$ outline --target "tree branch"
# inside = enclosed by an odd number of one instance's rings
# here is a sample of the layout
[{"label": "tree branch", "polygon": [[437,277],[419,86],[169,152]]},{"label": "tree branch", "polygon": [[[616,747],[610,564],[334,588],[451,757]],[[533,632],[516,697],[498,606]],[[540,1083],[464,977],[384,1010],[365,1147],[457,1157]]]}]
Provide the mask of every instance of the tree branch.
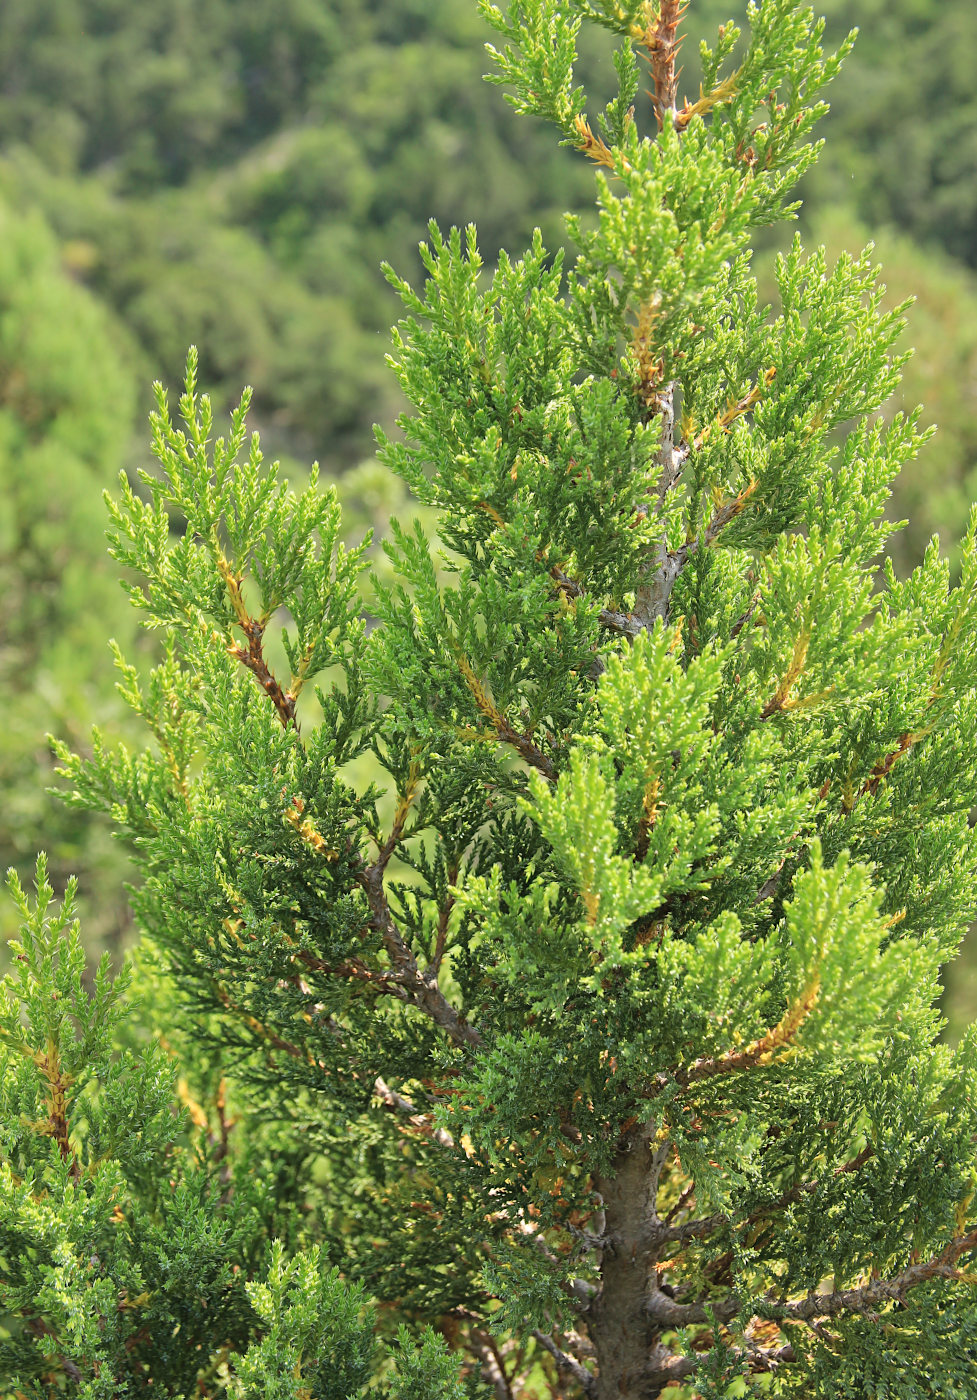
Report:
[{"label": "tree branch", "polygon": [[446,1129],[434,1127],[432,1116],[418,1112],[413,1102],[404,1095],[393,1089],[381,1077],[377,1077],[373,1085],[375,1095],[385,1107],[408,1118],[410,1125],[423,1135],[428,1136],[441,1147],[453,1150],[457,1145],[451,1134]]},{"label": "tree branch", "polygon": [[295,697],[283,690],[277,679],[268,666],[263,654],[262,642],[264,627],[259,621],[249,620],[248,624],[242,626],[248,641],[247,651],[234,642],[226,643],[229,654],[250,670],[274,705],[283,726],[295,723],[296,704]]},{"label": "tree branch", "polygon": [[[977,1250],[977,1233],[976,1229],[954,1238],[941,1253],[924,1262],[913,1264],[890,1279],[876,1279],[862,1287],[823,1294],[810,1293],[804,1298],[790,1302],[764,1305],[761,1314],[775,1321],[804,1322],[816,1331],[820,1320],[844,1313],[865,1316],[878,1321],[877,1308],[882,1304],[902,1301],[906,1291],[936,1277],[958,1279],[957,1261],[965,1254]],[[715,1322],[727,1325],[743,1310],[743,1301],[733,1294],[718,1300],[701,1299],[690,1303],[679,1302],[659,1288],[652,1288],[645,1301],[645,1313],[662,1329],[675,1329]],[[691,1374],[696,1364],[693,1358],[670,1358],[667,1349],[659,1347],[652,1361],[659,1384]],[[773,1348],[747,1347],[747,1354],[761,1363],[761,1369],[771,1369],[778,1364],[796,1360],[796,1354],[790,1344]],[[680,1370],[685,1363],[690,1363],[687,1369]]]},{"label": "tree branch", "polygon": [[659,128],[663,127],[667,115],[674,122],[676,113],[678,78],[676,59],[682,41],[677,36],[677,29],[687,7],[683,0],[660,0],[657,16],[636,36],[647,52],[655,89],[652,96]]},{"label": "tree branch", "polygon": [[486,1380],[491,1384],[498,1400],[516,1400],[502,1365],[502,1360],[492,1339],[488,1334],[472,1327],[469,1334],[469,1346],[481,1364],[482,1370]]},{"label": "tree branch", "polygon": [[674,1077],[683,1086],[722,1074],[743,1071],[769,1063],[773,1055],[792,1041],[817,1001],[820,986],[815,981],[788,1008],[778,1024],[741,1051],[730,1051],[718,1057],[701,1057],[687,1070],[679,1070]]},{"label": "tree branch", "polygon": [[533,1329],[532,1335],[547,1351],[553,1358],[560,1373],[573,1379],[589,1398],[597,1395],[597,1383],[594,1375],[560,1348],[549,1336],[537,1329]]},{"label": "tree branch", "polygon": [[222,551],[215,545],[217,567],[224,581],[230,603],[238,624],[247,640],[247,651],[234,642],[223,643],[230,655],[250,670],[275,707],[284,728],[293,723],[297,729],[296,713],[296,695],[284,690],[268,666],[263,653],[263,635],[267,621],[251,617],[245,602],[241,576],[235,573]]},{"label": "tree branch", "polygon": [[977,1228],[966,1234],[956,1237],[937,1255],[925,1262],[913,1264],[892,1278],[874,1280],[863,1287],[824,1294],[810,1294],[804,1299],[779,1305],[774,1310],[776,1316],[807,1322],[844,1313],[873,1315],[879,1304],[901,1301],[906,1292],[924,1282],[937,1277],[952,1279],[956,1277],[955,1263],[965,1254],[977,1249]]},{"label": "tree branch", "polygon": [[439,986],[436,972],[429,970],[423,973],[397,926],[390,909],[383,883],[383,869],[378,863],[368,866],[361,863],[355,879],[366,895],[371,914],[370,925],[379,932],[399,983],[406,991],[409,1001],[425,1013],[458,1045],[480,1046],[483,1038],[474,1027],[470,1026],[444,995]]},{"label": "tree branch", "polygon": [[760,600],[761,596],[760,592],[757,592],[748,607],[740,617],[734,624],[729,633],[729,640],[733,640],[750,620],[755,612]]},{"label": "tree branch", "polygon": [[654,1394],[663,1389],[672,1382],[679,1382],[691,1375],[698,1366],[698,1358],[676,1356],[663,1345],[658,1345],[651,1351],[644,1375],[650,1393]]},{"label": "tree branch", "polygon": [[[678,1226],[668,1226],[667,1233],[662,1236],[663,1240],[672,1243],[682,1243],[693,1238],[705,1238],[723,1225],[730,1223],[730,1218],[722,1213],[715,1214],[686,1222]],[[736,1226],[741,1229],[750,1226],[798,1201],[805,1195],[815,1192],[822,1183],[818,1179],[797,1184],[784,1193],[776,1200],[754,1211]],[[875,1148],[867,1146],[854,1157],[833,1171],[832,1180],[856,1172],[875,1156]]]}]

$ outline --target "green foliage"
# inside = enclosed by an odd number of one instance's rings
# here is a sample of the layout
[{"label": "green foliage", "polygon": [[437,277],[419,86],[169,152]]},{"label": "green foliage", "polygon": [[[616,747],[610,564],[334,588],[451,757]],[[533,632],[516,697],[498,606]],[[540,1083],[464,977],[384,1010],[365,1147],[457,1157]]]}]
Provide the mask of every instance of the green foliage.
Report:
[{"label": "green foliage", "polygon": [[2,1259],[0,1368],[7,1394],[47,1395],[51,1379],[87,1396],[114,1395],[150,1376],[162,1395],[187,1394],[206,1356],[251,1332],[252,1319],[235,1260],[248,1257],[259,1237],[260,1219],[246,1191],[229,1207],[221,1203],[219,1175],[187,1150],[182,1116],[174,1114],[173,1072],[159,1044],[127,1047],[118,1037],[128,976],[111,979],[105,957],[90,992],[83,985],[84,960],[70,886],[62,907],[54,908],[43,859],[37,867],[37,900],[32,907],[13,873],[9,885],[22,919],[21,938],[12,945],[14,961],[0,991],[2,1115]]},{"label": "green foliage", "polygon": [[[266,1333],[243,1357],[232,1356],[230,1394],[243,1400],[306,1400],[347,1400],[364,1392],[375,1367],[379,1351],[374,1334],[375,1320],[361,1286],[346,1287],[336,1270],[323,1271],[316,1249],[286,1262],[280,1244],[275,1242],[265,1282],[248,1284],[248,1295]],[[396,1371],[387,1386],[370,1394],[387,1394],[391,1400],[462,1400],[464,1393],[442,1340],[427,1328],[419,1348],[402,1326],[396,1339]]]},{"label": "green foliage", "polygon": [[[903,235],[882,231],[875,238],[875,253],[884,266],[887,289],[882,305],[887,310],[915,295],[899,347],[914,345],[916,353],[902,368],[902,379],[891,400],[892,407],[910,411],[917,402],[925,404],[922,422],[936,424],[937,432],[893,482],[888,516],[909,522],[887,545],[899,573],[907,574],[933,534],[939,532],[951,550],[974,497],[977,444],[968,391],[977,365],[977,282],[972,272],[934,251],[919,248]],[[836,208],[820,211],[815,220],[817,236],[835,256],[847,242],[865,242],[866,232],[847,212]]]},{"label": "green foliage", "polygon": [[[38,859],[33,904],[12,871],[7,882],[22,921],[10,972],[0,983],[0,1379],[4,1395],[44,1398],[52,1391],[93,1398],[137,1394],[150,1385],[154,1394],[183,1398],[207,1392],[219,1374],[234,1396],[282,1396],[342,1400],[363,1394],[388,1354],[375,1337],[375,1316],[364,1293],[320,1265],[317,1246],[286,1261],[277,1240],[266,1262],[264,1241],[278,1204],[268,1195],[272,1164],[251,1152],[228,1151],[227,1128],[217,1143],[194,1140],[189,1117],[176,1099],[174,1068],[159,1041],[141,1042],[126,1034],[128,968],[112,979],[105,955],[89,990],[71,883],[62,904],[55,907],[43,857]],[[418,1347],[402,1327],[386,1393],[400,1400],[461,1396],[456,1371],[439,1338],[425,1332]]]},{"label": "green foliage", "polygon": [[[140,753],[96,735],[87,759],[58,746],[73,808],[110,814],[143,874],[134,908],[193,1039],[184,1043],[192,1084],[228,1077],[253,1129],[231,1191],[203,1193],[187,1251],[224,1259],[213,1288],[236,1292],[246,1336],[209,1334],[179,1382],[246,1395],[353,1395],[374,1378],[395,1397],[461,1393],[439,1337],[398,1334],[399,1380],[376,1330],[430,1324],[465,1361],[470,1384],[601,1397],[659,1396],[681,1381],[691,1394],[966,1394],[975,1319],[971,1267],[977,1244],[973,1171],[977,1078],[973,1032],[953,1052],[937,1043],[939,977],[973,913],[977,787],[977,508],[961,547],[958,582],[934,540],[907,579],[879,560],[894,528],[884,514],[892,481],[925,441],[918,413],[887,410],[902,367],[903,304],[887,302],[871,250],[833,259],[794,240],[776,261],[769,308],[761,297],[751,249],[759,228],[791,215],[823,89],[849,47],[827,54],[810,10],[779,0],[749,7],[749,38],[727,25],[703,58],[701,96],[678,103],[675,46],[679,4],[515,1],[481,10],[502,37],[496,69],[519,111],[545,117],[599,169],[595,220],[568,219],[574,255],[548,254],[542,233],[485,277],[476,233],[432,229],[420,251],[425,283],[388,271],[407,313],[395,331],[393,365],[409,405],[380,455],[437,518],[438,553],[423,526],[395,525],[369,631],[361,615],[362,547],[345,548],[336,493],[290,489],[246,432],[247,395],[218,439],[191,352],[177,426],[161,388],[152,422],[157,470],[122,480],[109,538],[143,622],[163,635],[163,658],[146,680],[120,650],[121,694],[151,734]],[[615,38],[618,91],[592,128],[572,68],[587,25]],[[116,1333],[74,1327],[77,1280],[52,1328],[85,1356]],[[287,1140],[299,1143],[279,1196],[244,1186]],[[66,1103],[61,1173],[70,1179],[74,1103]],[[652,107],[637,104],[636,57],[651,69]],[[254,1240],[286,1234],[260,1275]],[[82,997],[71,943],[69,997]],[[191,1166],[213,1184],[212,1156]]]}]

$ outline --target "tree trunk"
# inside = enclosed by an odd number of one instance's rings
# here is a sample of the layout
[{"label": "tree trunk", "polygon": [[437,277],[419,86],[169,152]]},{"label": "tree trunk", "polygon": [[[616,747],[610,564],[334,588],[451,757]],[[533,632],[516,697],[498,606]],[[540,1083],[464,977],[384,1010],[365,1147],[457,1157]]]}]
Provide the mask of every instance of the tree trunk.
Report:
[{"label": "tree trunk", "polygon": [[652,1150],[655,1124],[643,1124],[621,1141],[609,1175],[597,1179],[597,1188],[603,1200],[605,1219],[605,1245],[601,1266],[601,1288],[588,1316],[588,1328],[597,1353],[599,1370],[594,1400],[648,1400],[659,1393],[660,1384],[652,1375],[658,1330],[646,1310],[650,1272],[655,1246],[657,1217],[655,1201],[664,1152]]}]

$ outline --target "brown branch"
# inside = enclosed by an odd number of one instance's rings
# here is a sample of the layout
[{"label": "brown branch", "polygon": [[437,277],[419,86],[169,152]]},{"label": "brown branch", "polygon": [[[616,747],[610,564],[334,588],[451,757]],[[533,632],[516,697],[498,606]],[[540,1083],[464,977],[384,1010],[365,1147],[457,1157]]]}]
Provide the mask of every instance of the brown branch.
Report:
[{"label": "brown branch", "polygon": [[[670,1382],[682,1381],[692,1376],[699,1367],[700,1358],[692,1356],[676,1356],[660,1344],[652,1354],[646,1374],[646,1380],[662,1389]],[[732,1348],[736,1354],[747,1356],[752,1374],[774,1371],[781,1363],[793,1362],[798,1359],[793,1347],[788,1344],[775,1347],[760,1347],[746,1340],[746,1346]]]},{"label": "brown branch", "polygon": [[593,1374],[560,1348],[553,1339],[538,1329],[533,1329],[532,1335],[539,1342],[555,1361],[559,1373],[570,1378],[576,1382],[588,1397],[595,1397],[597,1393],[597,1381]]},{"label": "brown branch", "polygon": [[295,954],[296,959],[308,970],[313,973],[360,982],[371,987],[379,994],[390,995],[404,1002],[410,1001],[410,994],[403,984],[403,977],[397,971],[386,971],[369,968],[360,958],[350,957],[341,962],[333,964],[324,961],[308,951],[299,949]]},{"label": "brown branch", "polygon": [[[70,1380],[79,1384],[84,1383],[85,1378],[76,1363],[69,1357],[56,1350],[50,1358]],[[34,1337],[39,1339],[54,1338],[58,1336],[57,1330],[41,1317],[34,1317],[26,1322],[26,1330]],[[17,1391],[16,1395],[23,1396],[23,1391]]]},{"label": "brown branch", "polygon": [[[609,630],[634,638],[642,629],[632,614],[628,614],[612,609],[601,609],[598,615],[598,622]],[[550,568],[550,574],[563,594],[571,599],[579,599],[587,596],[583,585],[568,576],[557,566]]]},{"label": "brown branch", "polygon": [[452,1150],[456,1148],[455,1140],[447,1130],[434,1127],[432,1115],[419,1113],[411,1100],[388,1085],[382,1078],[378,1077],[374,1083],[374,1093],[381,1103],[390,1110],[406,1116],[412,1128],[422,1135],[428,1137],[442,1147]]},{"label": "brown branch", "polygon": [[[700,540],[692,539],[671,552],[663,541],[643,568],[642,579],[636,592],[634,612],[628,614],[610,609],[602,609],[597,616],[600,624],[610,630],[633,639],[641,632],[651,627],[657,618],[667,618],[670,595],[679,576],[689,560],[700,547]],[[704,533],[701,543],[706,547],[713,547],[723,528],[745,510],[758,485],[755,478],[735,496],[717,505]],[[561,591],[568,597],[579,598],[586,596],[584,586],[567,576],[558,566],[549,571]],[[749,619],[759,602],[759,593],[745,614],[734,626],[731,637],[737,634]],[[686,445],[673,453],[675,458],[684,450],[687,457],[689,449]],[[673,484],[679,478],[676,471],[668,480]],[[662,478],[672,469],[665,465]]]},{"label": "brown branch", "polygon": [[224,580],[231,606],[238,624],[248,643],[246,650],[233,642],[226,643],[228,653],[253,673],[259,684],[272,701],[284,728],[295,723],[296,697],[289,691],[284,691],[268,666],[263,654],[263,636],[267,619],[254,619],[249,612],[243,596],[243,579],[235,572],[219,547],[214,543],[217,568]]},{"label": "brown branch", "polygon": [[712,547],[723,529],[745,509],[757,486],[757,480],[753,480],[735,496],[717,505],[701,540],[691,539],[674,551],[668,551],[663,542],[645,568],[644,579],[637,590],[634,614],[641,630],[651,627],[657,618],[667,619],[671,593],[677,580],[688,561],[702,545]]},{"label": "brown branch", "polygon": [[674,122],[677,99],[678,75],[676,60],[682,40],[677,37],[677,29],[688,7],[683,0],[659,0],[657,15],[631,36],[646,48],[655,89],[652,99],[660,129],[664,124],[667,113]]},{"label": "brown branch", "polygon": [[498,708],[488,694],[460,646],[449,642],[464,680],[480,712],[491,722],[499,739],[513,747],[526,762],[537,769],[549,782],[556,782],[556,771],[551,761],[532,741],[528,734],[520,734]]},{"label": "brown branch", "polygon": [[761,1373],[773,1371],[783,1363],[791,1363],[797,1361],[799,1357],[790,1343],[775,1347],[760,1347],[748,1342],[743,1349],[748,1359],[753,1373]]},{"label": "brown branch", "polygon": [[706,529],[703,541],[706,547],[712,547],[722,530],[746,508],[757,487],[758,483],[756,479],[752,479],[749,484],[732,497],[717,506]]},{"label": "brown branch", "polygon": [[674,1078],[684,1086],[722,1074],[738,1072],[769,1064],[777,1051],[788,1046],[815,1005],[819,994],[819,980],[814,980],[787,1010],[778,1024],[741,1051],[730,1051],[718,1057],[701,1057],[686,1071],[679,1071]]},{"label": "brown branch", "polygon": [[[795,1203],[805,1195],[815,1192],[822,1183],[818,1179],[797,1184],[784,1193],[775,1201],[760,1207],[736,1225],[737,1230],[746,1228]],[[684,1242],[689,1239],[706,1237],[725,1224],[730,1224],[730,1217],[722,1213],[715,1214],[672,1227],[661,1237],[669,1242]],[[875,1149],[867,1145],[862,1151],[832,1172],[833,1180],[856,1172],[875,1156]]]},{"label": "brown branch", "polygon": [[668,1212],[664,1219],[665,1225],[670,1225],[672,1221],[688,1204],[695,1193],[696,1187],[694,1181],[690,1181],[683,1189],[680,1194],[678,1199]]},{"label": "brown branch", "polygon": [[555,782],[557,776],[555,768],[550,760],[532,741],[528,736],[515,730],[503,715],[497,729],[499,737],[512,746],[523,760],[535,768],[550,782]]},{"label": "brown branch", "polygon": [[754,596],[749,606],[734,624],[729,633],[729,640],[733,640],[751,619],[755,612],[759,604],[762,594],[758,591]]},{"label": "brown branch", "polygon": [[[588,1310],[597,1293],[597,1287],[583,1278],[562,1278],[559,1283],[560,1290],[568,1297],[579,1312],[584,1313]],[[534,1224],[524,1219],[518,1225],[520,1233],[529,1238],[532,1244],[551,1267],[557,1271],[563,1271],[566,1262],[552,1251]],[[583,1232],[573,1232],[579,1235]]]},{"label": "brown branch", "polygon": [[226,989],[218,983],[215,983],[215,995],[224,1009],[244,1022],[253,1033],[272,1047],[304,1063],[311,1068],[316,1068],[325,1073],[324,1068],[308,1050],[304,1050],[279,1036],[237,1002],[232,999]]},{"label": "brown branch", "polygon": [[764,882],[752,902],[753,906],[758,906],[771,900],[775,897],[782,881],[784,868],[788,856],[784,855],[775,870]]},{"label": "brown branch", "polygon": [[248,642],[247,652],[233,641],[226,646],[229,654],[250,670],[274,705],[284,728],[295,721],[296,700],[294,696],[283,690],[265,660],[262,648],[264,624],[251,618],[246,626],[241,624]]},{"label": "brown branch", "polygon": [[227,1116],[226,1092],[227,1088],[226,1081],[223,1077],[219,1080],[215,1098],[215,1110],[218,1126],[218,1132],[214,1140],[214,1162],[224,1162],[228,1156],[230,1135],[237,1121]]},{"label": "brown branch", "polygon": [[725,410],[703,428],[690,440],[684,440],[675,450],[675,455],[682,467],[692,453],[700,451],[710,440],[715,433],[727,434],[735,421],[754,409],[761,400],[764,390],[772,384],[776,376],[776,366],[770,366],[763,374],[762,378],[738,400],[729,399]]},{"label": "brown branch", "polygon": [[516,1400],[515,1396],[505,1372],[502,1360],[497,1347],[490,1335],[476,1328],[470,1328],[468,1345],[481,1364],[484,1377],[491,1385],[498,1400]]},{"label": "brown branch", "polygon": [[900,1301],[907,1291],[934,1278],[957,1279],[956,1263],[965,1254],[977,1250],[977,1228],[968,1233],[954,1238],[941,1252],[925,1262],[915,1263],[890,1279],[876,1279],[863,1287],[823,1294],[809,1294],[805,1299],[777,1306],[777,1312],[786,1319],[808,1322],[845,1313],[873,1315],[878,1305]]},{"label": "brown branch", "polygon": [[366,897],[371,913],[370,924],[380,935],[399,983],[407,993],[409,1001],[425,1013],[458,1045],[480,1046],[483,1038],[474,1027],[470,1026],[445,997],[438,984],[436,973],[429,969],[423,972],[397,926],[390,909],[383,883],[383,868],[377,863],[370,866],[360,865],[356,878]]},{"label": "brown branch", "polygon": [[[961,1276],[955,1266],[962,1256],[977,1249],[977,1229],[953,1239],[941,1252],[927,1261],[911,1265],[890,1279],[875,1279],[861,1287],[824,1294],[810,1293],[805,1298],[785,1303],[767,1305],[774,1321],[803,1322],[817,1332],[820,1320],[844,1313],[865,1316],[876,1322],[879,1317],[878,1308],[884,1304],[902,1301],[907,1291],[937,1277],[955,1281]],[[726,1325],[742,1310],[742,1301],[732,1294],[720,1300],[682,1303],[660,1290],[653,1289],[645,1301],[645,1311],[654,1322],[664,1328],[680,1328],[715,1321]],[[795,1360],[796,1356],[790,1345],[774,1348],[747,1348],[748,1354],[756,1355],[765,1367]]]},{"label": "brown branch", "polygon": [[403,791],[398,793],[398,801],[390,833],[387,839],[379,849],[376,863],[376,867],[382,875],[404,833],[407,818],[412,804],[416,797],[420,781],[420,767],[415,757],[412,757],[409,765],[407,781]]},{"label": "brown branch", "polygon": [[650,629],[658,618],[667,619],[671,593],[678,578],[688,561],[699,547],[698,541],[693,540],[688,542],[675,551],[669,551],[663,541],[643,571],[643,578],[636,591],[634,615],[640,630]]},{"label": "brown branch", "polygon": [[[294,948],[294,957],[311,971],[354,979],[370,986],[379,993],[393,996],[422,1010],[458,1045],[479,1046],[482,1042],[481,1036],[448,1001],[439,987],[436,969],[421,970],[411,950],[399,930],[391,912],[384,887],[385,866],[399,837],[398,822],[395,818],[394,829],[373,865],[367,865],[360,857],[354,856],[354,879],[366,896],[370,914],[365,926],[379,933],[392,966],[389,972],[371,969],[358,958],[351,957],[338,964],[325,963],[306,949]],[[217,994],[223,1005],[245,1019],[254,1032],[285,1053],[316,1063],[313,1058],[277,1036],[244,1009],[233,1004],[225,990],[218,985]],[[402,802],[401,830],[409,802]],[[352,841],[347,841],[347,853],[353,855]]]},{"label": "brown branch", "polygon": [[653,1286],[648,1293],[644,1305],[645,1312],[651,1319],[665,1330],[676,1329],[710,1322],[714,1319],[721,1324],[726,1324],[733,1320],[742,1309],[742,1300],[733,1295],[710,1301],[703,1299],[688,1303],[681,1302],[659,1287]]},{"label": "brown branch", "polygon": [[68,1163],[71,1177],[77,1182],[81,1174],[78,1162],[70,1143],[67,1113],[67,1096],[72,1080],[62,1069],[59,1048],[55,1040],[49,1040],[46,1053],[40,1066],[48,1087],[48,1118],[44,1128],[45,1134],[53,1139],[57,1145],[62,1161]]},{"label": "brown branch", "polygon": [[652,1352],[645,1370],[644,1379],[650,1388],[656,1386],[657,1390],[648,1390],[653,1394],[667,1386],[671,1382],[679,1382],[690,1376],[698,1368],[698,1358],[673,1355],[664,1345],[658,1345]]},{"label": "brown branch", "polygon": [[[434,952],[428,970],[437,975],[447,946],[448,930],[452,911],[455,903],[455,897],[449,893],[444,902],[439,908],[438,919],[436,927]],[[448,872],[448,879],[449,885],[453,885],[458,878],[458,865],[453,865]]]},{"label": "brown branch", "polygon": [[761,720],[766,721],[774,715],[795,708],[798,702],[791,697],[791,692],[804,671],[811,638],[811,629],[806,621],[795,640],[792,657],[787,669],[777,686],[775,693],[765,705],[760,715]]},{"label": "brown branch", "polygon": [[869,776],[856,793],[843,803],[843,816],[849,816],[856,804],[863,796],[876,794],[882,782],[888,777],[896,763],[918,743],[925,736],[926,732],[905,732],[899,738],[896,748],[891,751],[874,766]]}]

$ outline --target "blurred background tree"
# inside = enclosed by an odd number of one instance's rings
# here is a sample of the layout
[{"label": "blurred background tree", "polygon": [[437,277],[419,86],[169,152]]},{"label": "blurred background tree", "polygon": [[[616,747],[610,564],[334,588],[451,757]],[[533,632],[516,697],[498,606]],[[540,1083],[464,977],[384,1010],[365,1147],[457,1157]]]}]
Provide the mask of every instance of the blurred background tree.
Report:
[{"label": "blurred background tree", "polygon": [[124,854],[110,845],[106,829],[53,804],[44,790],[53,773],[44,733],[74,733],[83,744],[96,718],[118,714],[105,649],[106,629],[130,639],[136,630],[105,549],[101,490],[109,471],[123,460],[133,427],[136,388],[127,354],[128,334],[100,302],[66,272],[59,243],[36,208],[23,214],[0,202],[0,597],[0,688],[4,713],[0,732],[0,861],[28,868],[39,843],[50,851],[53,872],[61,883],[76,865],[89,879],[89,907],[98,939],[117,937],[126,922]]},{"label": "blurred background tree", "polygon": [[[0,686],[2,693],[0,860],[28,874],[37,847],[51,851],[55,877],[77,868],[85,898],[85,927],[98,944],[125,936],[124,855],[46,796],[46,729],[79,743],[93,718],[110,729],[116,721],[105,623],[121,638],[133,630],[126,605],[104,561],[100,492],[120,471],[147,463],[144,421],[152,378],[178,384],[188,342],[201,346],[201,376],[221,407],[250,382],[264,445],[303,474],[314,457],[342,484],[353,532],[409,506],[370,461],[373,422],[392,423],[400,393],[384,362],[395,302],[378,269],[383,258],[412,278],[427,220],[476,225],[487,263],[503,242],[513,249],[539,224],[550,247],[563,241],[562,211],[593,206],[592,173],[577,156],[553,150],[548,133],[512,120],[495,90],[482,83],[478,41],[488,36],[473,0],[162,0],[7,0],[0,10],[0,452]],[[970,0],[821,0],[832,38],[858,23],[862,38],[829,96],[828,148],[804,189],[804,237],[836,251],[875,238],[893,301],[916,294],[906,343],[918,346],[899,395],[942,429],[898,485],[892,514],[912,521],[892,546],[899,571],[911,569],[932,531],[956,538],[977,487],[977,9]],[[723,0],[694,0],[687,19],[682,91],[696,92],[696,40],[741,8]],[[599,94],[608,59],[594,41],[584,55],[587,82]],[[971,1011],[969,977],[950,990],[956,1017]]]}]

